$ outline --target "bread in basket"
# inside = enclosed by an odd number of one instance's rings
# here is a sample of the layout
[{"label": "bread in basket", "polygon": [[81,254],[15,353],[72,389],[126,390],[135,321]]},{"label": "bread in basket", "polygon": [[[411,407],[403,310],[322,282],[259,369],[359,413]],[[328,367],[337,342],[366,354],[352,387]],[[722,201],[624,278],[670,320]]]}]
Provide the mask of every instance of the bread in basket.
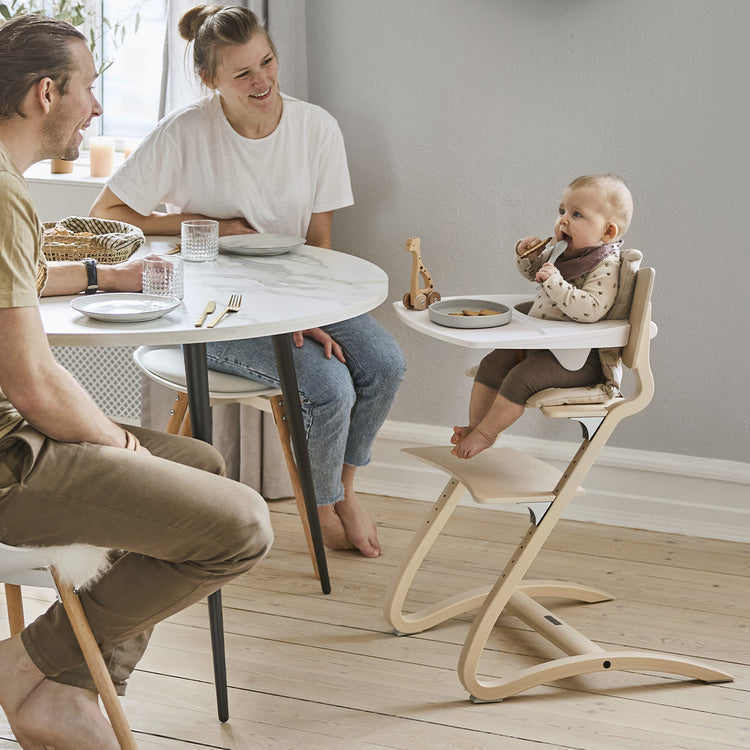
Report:
[{"label": "bread in basket", "polygon": [[124,222],[88,217],[68,217],[56,222],[44,222],[44,238],[43,251],[47,261],[77,261],[86,258],[93,258],[98,262],[105,264],[115,264],[128,259],[145,241],[145,236],[140,228]]}]

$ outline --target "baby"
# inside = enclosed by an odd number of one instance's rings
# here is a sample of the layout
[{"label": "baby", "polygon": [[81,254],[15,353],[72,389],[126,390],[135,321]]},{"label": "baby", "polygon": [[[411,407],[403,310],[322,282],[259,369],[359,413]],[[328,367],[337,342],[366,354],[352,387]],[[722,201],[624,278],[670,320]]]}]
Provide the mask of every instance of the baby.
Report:
[{"label": "baby", "polygon": [[[630,224],[633,206],[630,191],[619,177],[609,174],[578,177],[563,192],[554,229],[555,240],[567,242],[567,248],[554,264],[546,261],[551,252],[537,237],[527,237],[516,244],[516,262],[519,269],[528,279],[541,283],[541,288],[528,314],[544,319],[595,322],[605,317],[615,299],[618,286],[621,238]],[[525,401],[533,394],[546,388],[561,388],[594,385],[604,380],[597,350],[593,349],[583,367],[575,371],[565,370],[549,350],[528,351],[522,359],[513,350],[495,350],[483,359],[477,371],[470,398],[468,426],[454,427],[452,454],[462,458],[471,458],[492,445],[500,434],[523,414]],[[541,248],[530,252],[538,244]]]}]

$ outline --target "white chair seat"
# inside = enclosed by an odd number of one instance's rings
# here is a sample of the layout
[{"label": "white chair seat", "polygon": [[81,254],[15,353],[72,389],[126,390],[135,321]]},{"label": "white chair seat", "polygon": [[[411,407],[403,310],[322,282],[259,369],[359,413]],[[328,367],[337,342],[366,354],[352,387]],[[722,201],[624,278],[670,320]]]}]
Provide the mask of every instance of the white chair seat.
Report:
[{"label": "white chair seat", "polygon": [[[187,392],[187,381],[182,350],[180,346],[143,346],[136,349],[133,355],[134,362],[144,373],[157,382],[183,393]],[[278,388],[242,377],[216,371],[208,370],[209,395],[212,401],[219,401],[223,400],[238,401],[248,398],[274,395],[280,392]]]}]

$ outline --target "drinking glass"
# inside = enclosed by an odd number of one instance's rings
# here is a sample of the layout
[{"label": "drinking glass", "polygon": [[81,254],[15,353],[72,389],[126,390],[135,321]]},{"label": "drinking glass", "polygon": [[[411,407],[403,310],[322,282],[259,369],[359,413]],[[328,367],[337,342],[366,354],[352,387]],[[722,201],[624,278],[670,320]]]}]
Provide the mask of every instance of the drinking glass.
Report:
[{"label": "drinking glass", "polygon": [[217,259],[219,250],[218,244],[219,230],[218,222],[214,220],[190,220],[181,222],[181,254],[185,261],[198,262],[212,261]]},{"label": "drinking glass", "polygon": [[182,259],[174,256],[163,256],[158,258],[144,258],[143,263],[143,293],[165,296],[171,296],[180,299],[184,299],[184,269]]}]

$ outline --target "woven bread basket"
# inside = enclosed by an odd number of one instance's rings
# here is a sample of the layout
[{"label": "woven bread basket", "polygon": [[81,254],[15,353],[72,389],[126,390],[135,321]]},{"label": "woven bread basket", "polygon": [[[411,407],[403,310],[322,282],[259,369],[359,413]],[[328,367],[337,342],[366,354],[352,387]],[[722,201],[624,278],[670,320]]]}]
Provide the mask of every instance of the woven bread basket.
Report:
[{"label": "woven bread basket", "polygon": [[[47,222],[43,224],[45,232],[43,248],[44,255],[48,261],[78,261],[88,257],[104,264],[115,264],[128,259],[145,241],[144,233],[136,226],[123,222],[87,217],[68,217],[56,222]],[[60,228],[72,234],[56,234],[54,230]]]}]

